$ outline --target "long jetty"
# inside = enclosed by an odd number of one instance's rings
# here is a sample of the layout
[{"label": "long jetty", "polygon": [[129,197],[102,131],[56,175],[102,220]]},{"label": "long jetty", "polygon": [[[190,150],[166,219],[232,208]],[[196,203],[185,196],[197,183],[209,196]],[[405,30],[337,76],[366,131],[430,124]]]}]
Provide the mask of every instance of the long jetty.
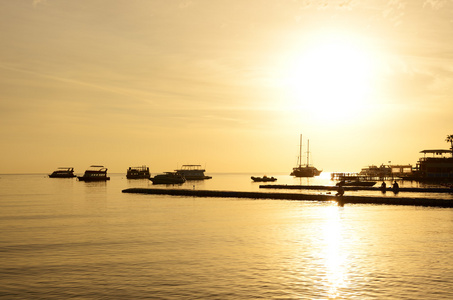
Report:
[{"label": "long jetty", "polygon": [[[320,185],[261,185],[258,187],[265,189],[281,189],[314,190],[319,190],[336,191],[338,188],[338,186]],[[426,188],[404,187],[398,188],[398,192],[428,193],[448,193],[453,194],[453,188]],[[344,191],[356,191],[361,190],[368,191],[385,191],[391,192],[393,191],[392,187],[388,187],[384,190],[380,187],[354,186],[343,186]]]},{"label": "long jetty", "polygon": [[426,198],[394,197],[349,196],[344,195],[340,197],[332,196],[334,195],[318,194],[286,193],[252,192],[242,191],[199,190],[179,189],[145,188],[130,188],[121,191],[124,193],[133,193],[159,195],[202,197],[237,198],[264,199],[298,200],[303,201],[337,201],[340,205],[349,204],[375,204],[398,205],[421,206],[440,207],[453,208],[453,200],[446,199]]}]

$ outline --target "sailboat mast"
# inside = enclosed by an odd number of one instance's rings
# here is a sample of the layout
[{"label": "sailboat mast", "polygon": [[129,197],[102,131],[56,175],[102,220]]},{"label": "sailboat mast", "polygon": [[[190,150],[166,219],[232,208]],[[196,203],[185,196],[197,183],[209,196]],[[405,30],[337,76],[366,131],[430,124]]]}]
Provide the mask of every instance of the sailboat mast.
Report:
[{"label": "sailboat mast", "polygon": [[307,164],[305,165],[309,166],[309,140],[307,140]]},{"label": "sailboat mast", "polygon": [[301,167],[302,163],[302,133],[300,136],[300,146],[299,161],[299,168]]}]

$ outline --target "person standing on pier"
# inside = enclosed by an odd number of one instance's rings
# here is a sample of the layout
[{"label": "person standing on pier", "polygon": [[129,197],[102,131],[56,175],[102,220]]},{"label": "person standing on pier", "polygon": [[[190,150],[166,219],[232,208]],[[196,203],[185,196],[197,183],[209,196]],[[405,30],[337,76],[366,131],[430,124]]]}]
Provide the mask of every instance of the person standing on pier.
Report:
[{"label": "person standing on pier", "polygon": [[338,184],[338,188],[337,192],[335,196],[339,197],[342,196],[343,196],[344,192],[343,183],[344,185],[344,180],[342,181]]},{"label": "person standing on pier", "polygon": [[392,186],[392,189],[395,194],[399,192],[399,186],[397,182],[395,181],[397,180],[395,180]]}]

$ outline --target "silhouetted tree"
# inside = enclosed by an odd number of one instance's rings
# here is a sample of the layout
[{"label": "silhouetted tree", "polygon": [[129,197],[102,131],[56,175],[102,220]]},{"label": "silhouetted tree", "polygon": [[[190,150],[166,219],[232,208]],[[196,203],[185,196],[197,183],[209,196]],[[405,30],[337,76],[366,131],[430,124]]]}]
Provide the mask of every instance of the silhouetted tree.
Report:
[{"label": "silhouetted tree", "polygon": [[447,137],[445,141],[448,142],[452,143],[451,144],[452,156],[453,154],[453,135],[447,135]]}]

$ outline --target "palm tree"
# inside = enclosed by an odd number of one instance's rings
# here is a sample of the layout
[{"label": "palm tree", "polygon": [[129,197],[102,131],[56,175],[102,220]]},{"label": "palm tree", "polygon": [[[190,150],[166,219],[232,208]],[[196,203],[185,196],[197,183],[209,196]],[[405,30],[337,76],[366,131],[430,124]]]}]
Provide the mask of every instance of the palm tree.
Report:
[{"label": "palm tree", "polygon": [[453,157],[453,135],[447,135],[447,137],[445,141],[448,142],[452,143],[451,144],[452,155]]}]

